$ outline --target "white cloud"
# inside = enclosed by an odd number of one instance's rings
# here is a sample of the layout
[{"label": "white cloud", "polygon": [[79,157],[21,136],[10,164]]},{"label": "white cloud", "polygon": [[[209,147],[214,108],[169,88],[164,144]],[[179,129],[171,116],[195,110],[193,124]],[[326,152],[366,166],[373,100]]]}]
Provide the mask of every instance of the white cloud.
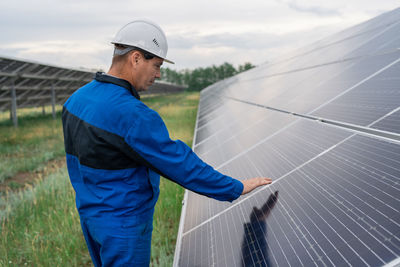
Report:
[{"label": "white cloud", "polygon": [[61,65],[107,68],[111,58],[112,49],[109,43],[113,36],[120,27],[134,18],[147,17],[159,23],[165,31],[169,40],[169,57],[177,62],[173,67],[178,69],[219,64],[226,61],[238,64],[249,61],[256,65],[271,59],[273,55],[299,47],[399,6],[397,0],[351,0],[322,1],[318,0],[249,0],[245,1],[223,0],[184,1],[178,0],[161,1],[101,0],[71,1],[49,0],[18,0],[14,1],[1,1],[0,6],[0,54],[6,56],[19,57]]},{"label": "white cloud", "polygon": [[311,13],[312,14],[319,16],[339,16],[341,15],[340,11],[336,8],[323,6],[316,4],[304,3],[300,1],[292,0],[280,0],[284,3],[291,9],[292,9],[297,12]]},{"label": "white cloud", "polygon": [[13,53],[13,57],[24,59],[28,59],[49,64],[67,67],[76,68],[80,67],[94,69],[105,69],[110,62],[108,59],[103,56],[105,53],[110,54],[112,53],[112,46],[106,47],[102,44],[85,41],[70,41],[50,40],[48,41],[38,41],[14,43],[1,46],[0,53],[9,51]]}]

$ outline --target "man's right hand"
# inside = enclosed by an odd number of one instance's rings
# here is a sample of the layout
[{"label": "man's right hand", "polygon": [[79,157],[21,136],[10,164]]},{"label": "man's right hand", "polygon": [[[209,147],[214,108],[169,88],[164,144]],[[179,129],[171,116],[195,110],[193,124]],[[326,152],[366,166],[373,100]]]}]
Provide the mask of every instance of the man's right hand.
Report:
[{"label": "man's right hand", "polygon": [[255,177],[257,178],[253,178],[242,181],[244,187],[243,190],[242,195],[246,194],[252,191],[256,188],[260,186],[261,186],[273,183],[271,178],[261,177]]}]

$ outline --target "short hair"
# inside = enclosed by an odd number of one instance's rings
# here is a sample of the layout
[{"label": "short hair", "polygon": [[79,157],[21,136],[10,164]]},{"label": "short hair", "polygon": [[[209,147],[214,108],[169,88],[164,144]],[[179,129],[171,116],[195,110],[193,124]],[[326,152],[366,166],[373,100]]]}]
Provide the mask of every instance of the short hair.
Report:
[{"label": "short hair", "polygon": [[[122,54],[119,54],[114,52],[112,60],[112,65],[114,65],[119,64],[123,62],[128,58],[129,54],[131,54],[132,51],[136,51],[135,50],[131,50],[126,53]],[[126,48],[126,46],[119,44],[114,44],[114,51],[117,50],[122,50]]]},{"label": "short hair", "polygon": [[117,64],[123,62],[132,51],[139,51],[146,60],[148,60],[152,59],[157,56],[140,48],[133,46],[128,46],[120,44],[114,44],[114,52],[112,61],[112,65]]}]

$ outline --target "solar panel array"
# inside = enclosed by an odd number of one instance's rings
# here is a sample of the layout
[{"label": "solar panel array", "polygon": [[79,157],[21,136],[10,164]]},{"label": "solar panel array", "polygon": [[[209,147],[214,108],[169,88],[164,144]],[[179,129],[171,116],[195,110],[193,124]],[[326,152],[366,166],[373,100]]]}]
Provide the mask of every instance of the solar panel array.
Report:
[{"label": "solar panel array", "polygon": [[302,49],[272,64],[266,64],[215,84],[202,90],[193,145],[195,152],[204,160],[223,173],[242,180],[259,176],[272,177],[274,182],[236,200],[232,203],[219,202],[186,190],[174,260],[174,266],[374,266],[400,264],[400,40],[400,9],[396,9]]},{"label": "solar panel array", "polygon": [[[49,105],[63,104],[68,97],[76,90],[93,79],[94,75],[94,71],[57,67],[35,62],[30,62],[12,58],[0,57],[0,112],[10,110],[11,114],[14,118],[14,123],[16,123],[16,108],[35,107]],[[148,93],[165,93],[182,91],[186,86],[177,85],[160,81],[156,81],[149,89]]]},{"label": "solar panel array", "polygon": [[0,112],[11,108],[11,96],[10,91],[15,88],[17,99],[17,103],[18,107],[33,107],[40,106],[44,104],[51,104],[51,91],[56,90],[56,103],[61,104],[78,88],[91,80],[94,72],[57,67],[33,62],[29,62],[10,58],[0,57]]}]

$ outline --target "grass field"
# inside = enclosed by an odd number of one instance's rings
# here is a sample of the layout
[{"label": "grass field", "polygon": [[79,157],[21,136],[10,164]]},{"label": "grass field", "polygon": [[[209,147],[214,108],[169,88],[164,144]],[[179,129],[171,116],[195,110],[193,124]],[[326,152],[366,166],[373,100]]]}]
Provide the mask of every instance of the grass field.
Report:
[{"label": "grass field", "polygon": [[[51,114],[46,115],[28,115],[24,116],[19,119],[19,127],[15,128],[9,120],[4,120],[0,121],[0,139],[1,143],[0,150],[0,183],[14,176],[18,173],[25,172],[30,172],[38,169],[44,167],[44,164],[50,160],[64,156],[63,138],[61,128],[61,119],[53,120]],[[60,117],[60,111],[56,114]]]},{"label": "grass field", "polygon": [[[60,117],[59,112],[57,121],[52,120],[51,115],[42,115],[38,112],[31,116],[28,110],[25,115],[19,117],[19,128],[14,128],[9,120],[5,119],[8,115],[0,114],[0,186],[8,183],[6,191],[4,186],[0,188],[0,230],[1,234],[0,245],[0,266],[92,266],[81,232],[78,215],[76,211],[74,200],[74,192],[70,184],[64,164],[60,164],[64,156]],[[154,227],[152,245],[152,266],[170,266],[172,262],[183,194],[183,189],[166,179],[161,179],[161,190],[154,217]],[[147,97],[143,98],[144,102],[158,111],[163,118],[173,139],[180,139],[191,146],[199,93],[181,93],[172,95]],[[19,184],[23,179],[17,179],[14,185],[10,182],[21,176],[30,178],[29,183]]]}]

